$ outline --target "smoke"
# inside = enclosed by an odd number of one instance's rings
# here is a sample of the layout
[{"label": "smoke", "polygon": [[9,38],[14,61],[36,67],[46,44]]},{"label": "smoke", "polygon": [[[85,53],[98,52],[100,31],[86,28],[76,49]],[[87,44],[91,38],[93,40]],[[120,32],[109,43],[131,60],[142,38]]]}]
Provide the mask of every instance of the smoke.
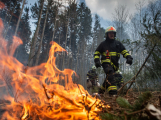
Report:
[{"label": "smoke", "polygon": [[130,15],[135,13],[137,12],[136,5],[137,4],[139,4],[139,1],[143,6],[143,7],[147,6],[150,0],[144,1],[146,0],[85,0],[86,4],[90,9],[93,14],[95,14],[95,13],[99,15],[101,17],[106,20],[112,21],[113,15],[115,13],[115,9],[119,6],[121,5],[125,5],[127,7],[127,11],[128,10]]}]

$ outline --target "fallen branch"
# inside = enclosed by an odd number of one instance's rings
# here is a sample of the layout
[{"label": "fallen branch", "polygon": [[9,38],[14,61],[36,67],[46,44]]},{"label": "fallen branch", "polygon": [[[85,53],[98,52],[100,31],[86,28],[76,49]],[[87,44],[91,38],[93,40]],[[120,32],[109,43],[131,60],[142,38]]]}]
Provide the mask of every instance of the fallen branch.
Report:
[{"label": "fallen branch", "polygon": [[141,71],[142,69],[145,65],[145,64],[152,53],[152,52],[154,49],[156,45],[155,43],[149,54],[146,58],[144,62],[137,73],[136,74],[133,78],[132,78],[119,89],[121,90],[119,90],[117,95],[119,95],[121,91],[126,84],[131,82],[131,83],[125,92],[125,95],[129,89],[130,89],[132,85],[135,81],[136,78]]}]

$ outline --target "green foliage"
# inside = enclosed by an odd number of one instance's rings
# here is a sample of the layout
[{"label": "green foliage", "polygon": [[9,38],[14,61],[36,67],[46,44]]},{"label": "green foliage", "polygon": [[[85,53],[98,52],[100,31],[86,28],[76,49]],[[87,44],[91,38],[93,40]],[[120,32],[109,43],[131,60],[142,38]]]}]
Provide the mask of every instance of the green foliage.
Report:
[{"label": "green foliage", "polygon": [[102,113],[104,114],[100,114],[102,115],[100,116],[102,120],[124,120],[123,117],[119,117],[109,113]]},{"label": "green foliage", "polygon": [[96,14],[95,17],[95,21],[93,31],[92,38],[93,36],[93,44],[94,52],[96,48],[104,39],[105,29],[102,28],[100,22],[99,16]]},{"label": "green foliage", "polygon": [[78,7],[77,11],[78,19],[78,23],[80,26],[78,28],[78,35],[79,41],[77,42],[81,45],[86,43],[87,41],[88,40],[89,40],[91,36],[92,22],[92,18],[90,9],[85,5],[86,4],[82,2]]},{"label": "green foliage", "polygon": [[139,110],[141,110],[145,108],[147,104],[147,102],[152,96],[150,92],[146,92],[140,95],[139,96],[137,100],[136,100],[132,106],[125,98],[119,97],[116,99],[116,101],[121,108],[123,108],[123,110],[121,112],[117,113],[115,112],[117,111],[113,112],[116,113],[114,114],[109,111],[110,112],[106,111],[109,113],[102,113],[100,116],[102,120],[125,120],[125,113],[127,113],[126,116],[127,120],[150,120],[148,116],[144,114],[144,115],[138,112],[139,113],[133,113]]},{"label": "green foliage", "polygon": [[143,108],[143,106],[144,108],[146,103],[152,96],[152,94],[151,93],[147,91],[148,92],[146,92],[139,96],[138,100],[136,100],[133,106],[134,106],[133,109],[134,110],[139,110]]},{"label": "green foliage", "polygon": [[[101,114],[100,118],[101,116],[101,120],[125,120],[125,117],[123,116],[116,116],[112,114],[108,113],[105,113]],[[150,119],[149,118],[148,116],[140,116],[140,118],[137,114],[137,116],[135,115],[131,116],[127,116],[127,120],[152,120]]]},{"label": "green foliage", "polygon": [[116,100],[116,101],[120,107],[124,108],[128,108],[128,109],[132,108],[132,105],[125,99],[121,97],[118,97]]},{"label": "green foliage", "polygon": [[160,9],[161,1],[159,0],[155,1],[157,2],[151,2],[146,9],[146,13],[145,11],[144,16],[142,19],[143,23],[142,24],[144,27],[144,31],[142,31],[141,35],[144,41],[144,46],[147,51],[147,53],[149,53],[153,46],[156,44],[155,48],[151,56],[147,62],[147,67],[150,74],[149,73],[149,78],[156,82],[158,81],[158,80],[161,76],[161,70],[159,66],[161,65],[161,62],[159,57],[160,55],[161,49],[160,38],[161,34],[160,32],[160,28],[161,20],[160,22],[161,14],[161,7]]}]

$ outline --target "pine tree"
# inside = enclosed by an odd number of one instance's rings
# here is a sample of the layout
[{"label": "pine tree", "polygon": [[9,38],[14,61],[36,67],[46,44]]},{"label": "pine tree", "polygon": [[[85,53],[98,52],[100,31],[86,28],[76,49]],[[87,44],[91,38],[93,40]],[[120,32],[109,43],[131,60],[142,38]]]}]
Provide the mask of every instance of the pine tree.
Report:
[{"label": "pine tree", "polygon": [[40,39],[37,52],[36,58],[35,62],[36,60],[35,65],[38,65],[39,59],[42,49],[42,43],[44,36],[44,34],[46,26],[48,14],[49,8],[51,4],[51,0],[49,1],[48,1],[46,10],[45,15],[44,19],[45,17],[44,21],[42,31],[40,38]]},{"label": "pine tree", "polygon": [[94,52],[97,47],[104,39],[104,37],[105,29],[101,27],[99,16],[96,14],[95,17],[95,21],[93,31],[93,45],[92,46],[93,50],[92,48],[93,52]]},{"label": "pine tree", "polygon": [[1,13],[0,16],[2,19],[4,23],[4,29],[5,27],[4,34],[4,38],[6,38],[8,40],[12,40],[12,38],[14,34],[16,27],[17,23],[20,13],[20,8],[21,10],[20,6],[21,0],[1,0],[1,3],[2,1],[5,5],[5,9],[4,9],[1,11],[0,12]]},{"label": "pine tree", "polygon": [[29,9],[27,6],[24,11],[26,12],[22,15],[22,16],[18,31],[17,35],[20,37],[23,42],[23,45],[20,45],[17,49],[14,56],[21,62],[25,65],[27,65],[28,55],[29,47],[28,43],[29,45],[31,34],[31,30],[30,23],[29,18],[30,20],[29,15]]},{"label": "pine tree", "polygon": [[95,17],[95,21],[93,31],[93,43],[94,47],[93,45],[94,51],[98,45],[99,41],[99,33],[101,25],[100,27],[100,21],[98,16],[96,13]]},{"label": "pine tree", "polygon": [[[44,37],[42,43],[42,49],[41,54],[39,60],[39,64],[47,61],[47,60],[49,56],[48,56],[51,45],[50,43],[52,40],[58,43],[59,41],[57,33],[58,29],[58,22],[59,22],[56,17],[57,15],[58,9],[58,5],[53,3],[51,3],[49,7],[47,19],[46,25],[44,33]],[[45,6],[42,14],[43,18],[42,16],[42,21],[40,26],[41,30],[40,28],[40,34],[42,34],[43,26],[43,22],[45,19],[44,20],[45,16],[45,12],[47,8],[47,6]],[[54,39],[52,38],[54,35]],[[54,31],[55,29],[55,33]]]},{"label": "pine tree", "polygon": [[68,68],[74,69],[74,67],[76,64],[75,65],[76,61],[77,47],[77,27],[78,23],[77,18],[77,12],[76,14],[77,10],[76,12],[77,8],[77,4],[74,2],[72,3],[71,3],[68,9],[69,19],[70,19],[69,22],[69,33],[68,42],[69,50],[67,51],[71,52],[72,56],[72,61],[69,59],[71,59],[69,56],[68,61]]},{"label": "pine tree", "polygon": [[144,14],[143,21],[144,30],[141,34],[144,42],[144,46],[147,52],[148,55],[149,53],[154,46],[156,47],[154,49],[151,56],[147,62],[146,67],[145,65],[147,72],[146,70],[145,78],[147,74],[149,76],[150,84],[151,82],[151,87],[158,87],[160,90],[160,84],[161,70],[160,66],[161,66],[161,47],[161,41],[160,43],[161,33],[160,28],[161,22],[160,20],[161,16],[161,12],[160,4],[161,6],[161,1],[157,0],[159,1],[154,2],[154,3],[152,2],[149,4]]},{"label": "pine tree", "polygon": [[[79,23],[78,32],[78,40],[77,44],[78,48],[77,65],[76,68],[80,74],[81,78],[80,79],[84,80],[86,74],[84,73],[89,66],[88,60],[89,56],[88,57],[87,50],[88,52],[87,46],[92,35],[91,31],[92,29],[92,21],[91,12],[89,8],[87,7],[86,7],[85,3],[81,3],[78,7],[77,13],[78,19],[78,25]],[[81,84],[85,86],[85,82],[83,80]]]},{"label": "pine tree", "polygon": [[29,67],[30,66],[33,66],[34,65],[33,61],[34,61],[37,49],[37,44],[36,46],[37,40],[37,38],[39,34],[40,25],[42,13],[44,5],[44,0],[41,0],[37,3],[40,3],[38,8],[35,2],[35,6],[37,7],[33,8],[33,6],[31,10],[34,11],[32,10],[36,8],[38,12],[38,16],[36,16],[38,20],[37,23],[36,29],[34,35],[32,39],[30,51],[28,62]]}]

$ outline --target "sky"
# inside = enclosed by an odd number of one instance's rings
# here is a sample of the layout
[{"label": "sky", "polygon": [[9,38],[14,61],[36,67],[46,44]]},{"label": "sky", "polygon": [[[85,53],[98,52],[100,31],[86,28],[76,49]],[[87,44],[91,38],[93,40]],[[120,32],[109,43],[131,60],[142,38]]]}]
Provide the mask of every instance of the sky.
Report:
[{"label": "sky", "polygon": [[101,17],[106,20],[112,20],[113,16],[113,13],[115,13],[115,9],[119,8],[118,7],[118,6],[122,6],[122,5],[126,6],[127,10],[130,13],[128,14],[133,14],[137,12],[136,5],[137,4],[140,2],[142,5],[143,3],[144,8],[147,5],[149,0],[85,0],[86,4],[90,9],[92,13],[96,13]]},{"label": "sky", "polygon": [[[115,13],[115,9],[119,8],[117,7],[121,5],[127,6],[126,7],[126,9],[129,13],[129,15],[133,15],[138,12],[138,9],[136,8],[136,4],[140,3],[139,2],[144,6],[142,7],[146,7],[148,5],[149,1],[156,1],[154,0],[77,0],[78,3],[83,2],[85,2],[89,9],[90,9],[92,14],[95,15],[93,14],[98,14],[100,18],[100,22],[102,27],[106,28],[106,27],[110,26],[110,25],[113,20],[113,14]],[[27,0],[28,2],[27,6],[28,5],[29,6],[33,5],[36,1],[39,1],[37,0]],[[34,29],[33,26],[31,26],[32,30]],[[58,0],[60,1],[62,0]]]}]

